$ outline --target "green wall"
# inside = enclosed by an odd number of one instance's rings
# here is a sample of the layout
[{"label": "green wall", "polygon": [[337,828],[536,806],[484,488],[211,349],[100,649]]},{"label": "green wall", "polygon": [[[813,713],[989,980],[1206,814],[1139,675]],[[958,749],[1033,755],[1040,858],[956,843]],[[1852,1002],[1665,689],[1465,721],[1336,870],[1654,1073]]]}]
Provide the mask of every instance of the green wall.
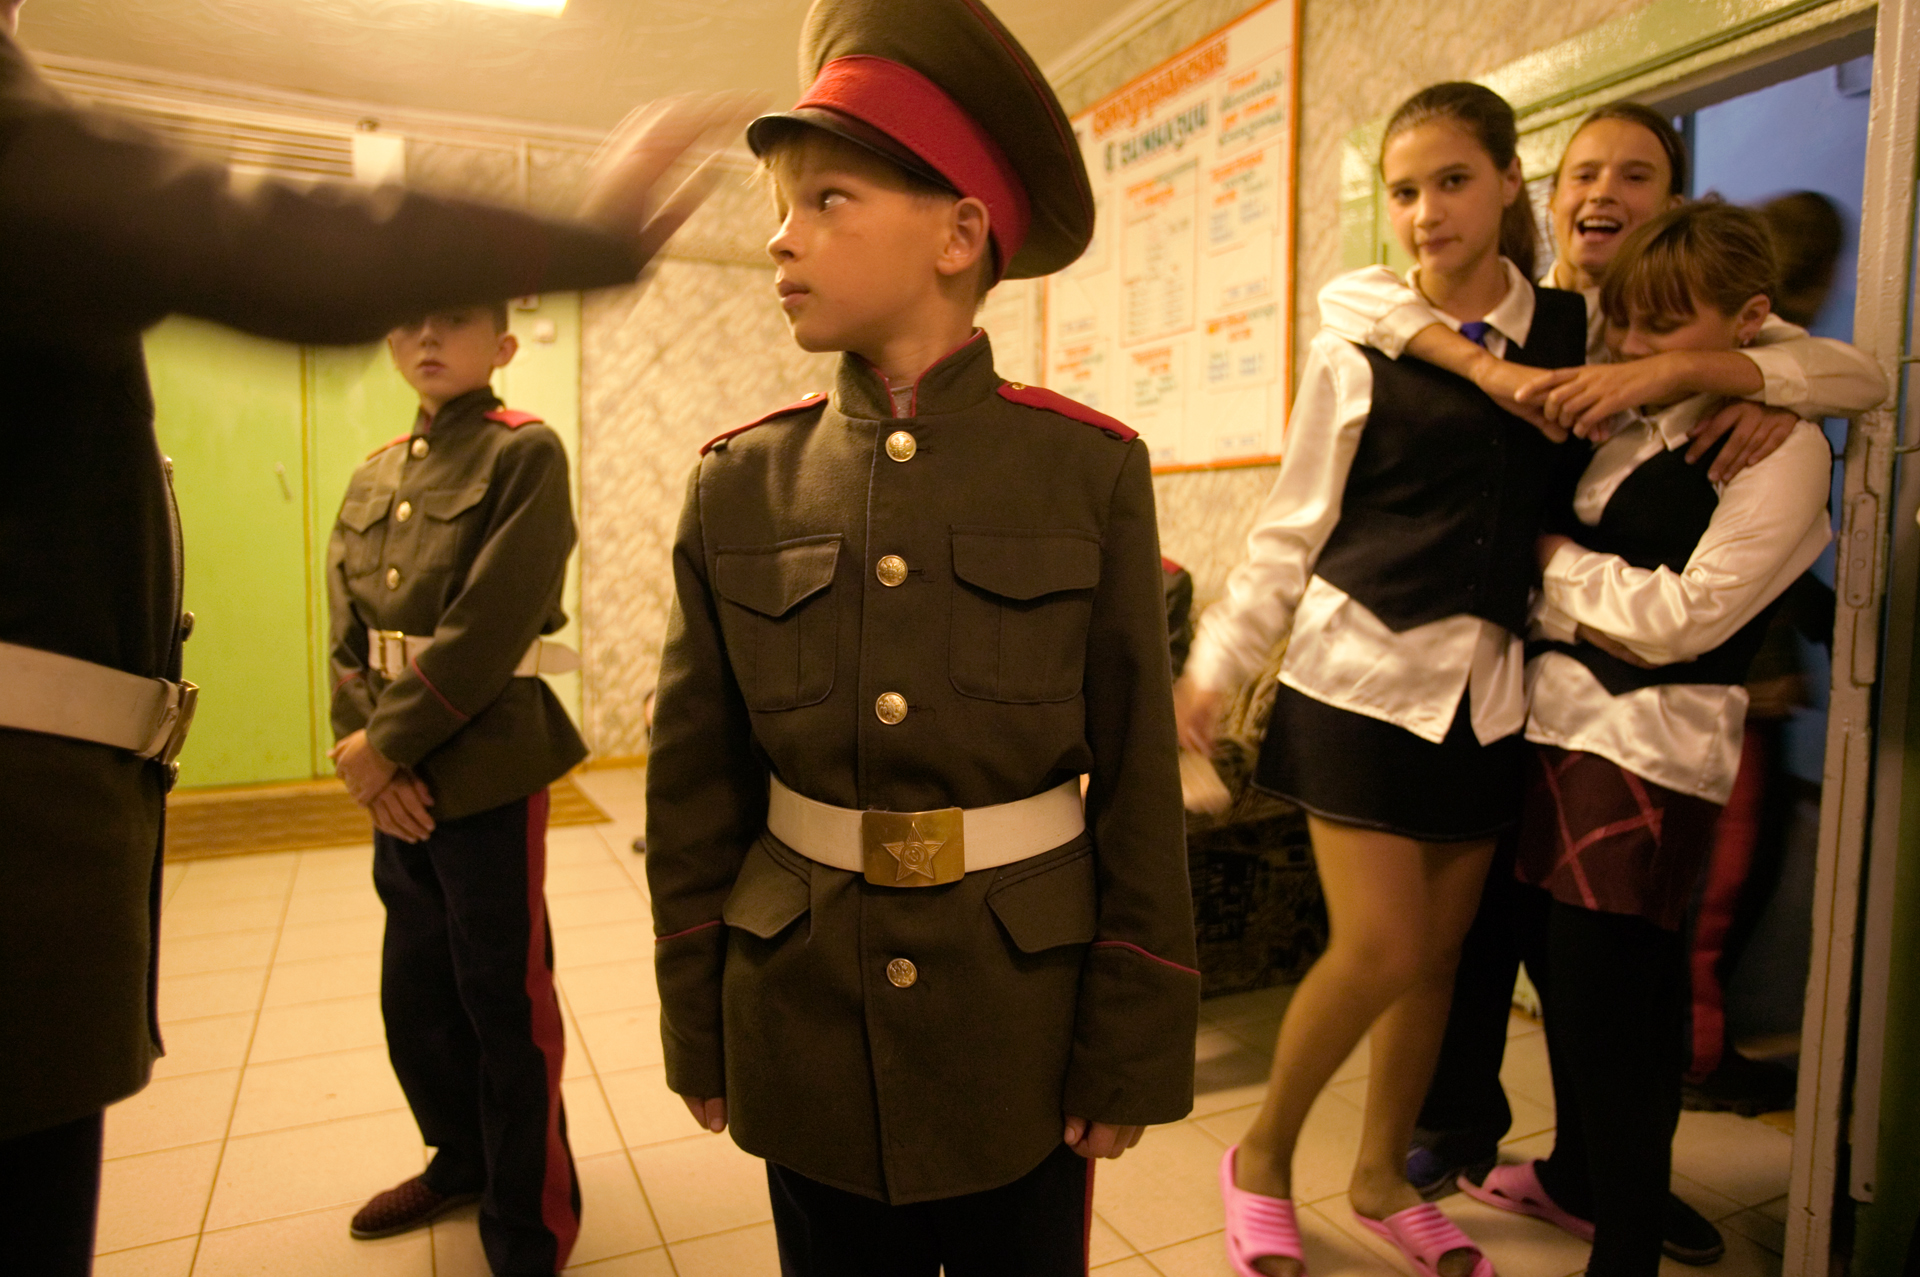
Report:
[{"label": "green wall", "polygon": [[[183,788],[282,783],[330,775],[328,638],[324,559],[329,534],[349,475],[374,448],[411,429],[417,403],[380,344],[350,348],[299,348],[246,337],[215,326],[176,318],[153,329],[146,342],[162,450],[172,458],[186,546],[186,606],[197,618],[185,655],[185,675],[203,688],[194,730],[180,761]],[[511,316],[522,350],[495,383],[510,405],[542,415],[578,458],[580,298],[563,293],[516,305]],[[549,679],[577,719],[580,705],[579,675]],[[569,569],[568,612],[578,610],[578,555]],[[578,647],[577,619],[558,637]]]}]

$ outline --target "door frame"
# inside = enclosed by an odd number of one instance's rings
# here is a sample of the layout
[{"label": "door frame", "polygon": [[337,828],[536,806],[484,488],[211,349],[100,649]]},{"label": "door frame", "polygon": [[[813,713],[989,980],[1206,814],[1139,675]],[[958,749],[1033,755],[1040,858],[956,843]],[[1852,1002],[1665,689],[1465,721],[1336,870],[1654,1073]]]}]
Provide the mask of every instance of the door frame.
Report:
[{"label": "door frame", "polygon": [[[1784,1271],[1809,1277],[1833,1271],[1837,1196],[1852,1156],[1847,1188],[1859,1201],[1871,1198],[1896,857],[1900,827],[1908,694],[1916,685],[1914,617],[1920,582],[1920,466],[1903,466],[1894,487],[1900,416],[1916,416],[1903,376],[1916,358],[1907,348],[1915,226],[1916,131],[1920,128],[1920,77],[1896,75],[1896,67],[1920,65],[1920,0],[1654,0],[1645,7],[1478,78],[1512,102],[1521,123],[1520,158],[1528,182],[1548,176],[1587,111],[1629,97],[1681,110],[1791,77],[1819,65],[1836,40],[1864,44],[1870,31],[1875,58],[1853,343],[1879,361],[1896,399],[1856,421],[1848,436],[1837,564],[1838,600],[1813,911],[1812,953],[1804,1014]],[[1392,242],[1375,162],[1386,121],[1384,117],[1351,132],[1344,147],[1340,214],[1343,264],[1350,268],[1381,262],[1405,266]],[[1905,435],[1920,449],[1920,420]]]}]

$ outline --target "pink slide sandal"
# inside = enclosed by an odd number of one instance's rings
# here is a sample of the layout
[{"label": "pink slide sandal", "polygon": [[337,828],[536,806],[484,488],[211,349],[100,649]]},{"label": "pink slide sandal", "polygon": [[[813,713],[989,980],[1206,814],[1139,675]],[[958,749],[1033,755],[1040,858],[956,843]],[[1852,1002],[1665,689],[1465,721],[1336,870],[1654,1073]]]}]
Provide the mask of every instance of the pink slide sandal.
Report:
[{"label": "pink slide sandal", "polygon": [[1269,1197],[1239,1189],[1235,1183],[1235,1161],[1238,1144],[1227,1149],[1220,1165],[1220,1184],[1226,1219],[1225,1244],[1229,1260],[1238,1277],[1265,1277],[1252,1265],[1255,1259],[1274,1257],[1292,1259],[1299,1264],[1301,1277],[1306,1277],[1306,1265],[1298,1231],[1294,1205],[1290,1200]]},{"label": "pink slide sandal", "polygon": [[1447,1253],[1467,1249],[1478,1256],[1469,1277],[1496,1277],[1494,1265],[1478,1246],[1431,1203],[1423,1203],[1388,1216],[1385,1220],[1375,1220],[1356,1213],[1354,1217],[1362,1225],[1399,1249],[1419,1277],[1439,1277],[1438,1263]]},{"label": "pink slide sandal", "polygon": [[1536,1161],[1522,1164],[1496,1165],[1477,1186],[1465,1174],[1459,1178],[1458,1187],[1473,1198],[1496,1208],[1541,1219],[1588,1243],[1593,1242],[1595,1231],[1593,1223],[1575,1216],[1558,1205],[1544,1189],[1536,1174]]}]

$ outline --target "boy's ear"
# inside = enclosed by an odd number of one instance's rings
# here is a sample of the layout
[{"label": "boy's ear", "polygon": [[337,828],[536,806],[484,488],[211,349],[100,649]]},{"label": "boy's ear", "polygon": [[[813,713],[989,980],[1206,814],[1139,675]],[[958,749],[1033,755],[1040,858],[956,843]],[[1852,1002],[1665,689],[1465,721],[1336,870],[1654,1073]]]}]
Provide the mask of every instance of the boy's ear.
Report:
[{"label": "boy's ear", "polygon": [[1743,305],[1736,317],[1736,336],[1741,346],[1749,345],[1757,336],[1766,319],[1771,312],[1771,302],[1766,294],[1756,294]]},{"label": "boy's ear", "polygon": [[977,197],[963,197],[951,206],[948,224],[948,239],[938,259],[937,268],[941,274],[951,277],[968,272],[990,249],[991,219],[985,204]]},{"label": "boy's ear", "polygon": [[502,333],[499,337],[498,343],[492,364],[494,368],[504,367],[513,359],[517,352],[519,343],[517,337],[511,333]]}]

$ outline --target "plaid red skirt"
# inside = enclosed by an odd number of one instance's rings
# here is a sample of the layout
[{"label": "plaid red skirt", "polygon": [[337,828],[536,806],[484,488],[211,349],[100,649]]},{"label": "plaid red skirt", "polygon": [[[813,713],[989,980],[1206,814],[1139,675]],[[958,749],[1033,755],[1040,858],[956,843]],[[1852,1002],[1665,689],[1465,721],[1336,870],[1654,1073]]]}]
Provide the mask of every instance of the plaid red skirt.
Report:
[{"label": "plaid red skirt", "polygon": [[1674,932],[1682,927],[1690,898],[1708,859],[1721,806],[1661,787],[1598,755],[1534,744],[1529,762],[1519,830],[1515,872],[1520,881],[1546,889],[1560,902],[1590,910],[1638,916]]}]

